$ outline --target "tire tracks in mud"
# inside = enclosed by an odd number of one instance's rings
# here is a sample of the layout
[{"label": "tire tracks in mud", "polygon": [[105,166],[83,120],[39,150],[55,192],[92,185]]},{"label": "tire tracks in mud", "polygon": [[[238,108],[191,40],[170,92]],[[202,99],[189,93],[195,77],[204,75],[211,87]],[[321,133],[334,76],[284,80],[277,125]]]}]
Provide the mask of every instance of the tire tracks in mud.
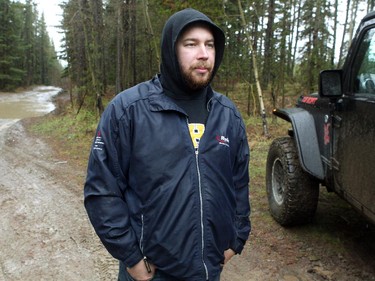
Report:
[{"label": "tire tracks in mud", "polygon": [[82,188],[78,182],[74,182],[69,172],[66,162],[53,159],[50,148],[40,140],[28,137],[21,123],[16,120],[0,120],[0,169],[1,173],[0,184],[0,210],[2,214],[0,229],[0,281],[12,280],[115,280],[117,276],[117,261],[108,255],[96,236],[87,218],[83,205]]}]

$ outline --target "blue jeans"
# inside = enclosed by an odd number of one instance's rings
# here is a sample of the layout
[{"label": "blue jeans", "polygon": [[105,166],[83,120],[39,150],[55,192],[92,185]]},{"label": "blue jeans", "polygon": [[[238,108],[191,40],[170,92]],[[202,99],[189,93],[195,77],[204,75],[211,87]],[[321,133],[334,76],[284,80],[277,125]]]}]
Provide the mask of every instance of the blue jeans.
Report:
[{"label": "blue jeans", "polygon": [[[154,277],[150,280],[153,281],[182,281],[184,280],[179,280],[159,270],[156,270]],[[137,281],[133,279],[127,271],[126,268],[122,262],[120,262],[119,269],[118,281]],[[220,275],[215,278],[211,280],[211,279],[208,281],[220,281]],[[204,281],[206,280],[201,280]]]}]

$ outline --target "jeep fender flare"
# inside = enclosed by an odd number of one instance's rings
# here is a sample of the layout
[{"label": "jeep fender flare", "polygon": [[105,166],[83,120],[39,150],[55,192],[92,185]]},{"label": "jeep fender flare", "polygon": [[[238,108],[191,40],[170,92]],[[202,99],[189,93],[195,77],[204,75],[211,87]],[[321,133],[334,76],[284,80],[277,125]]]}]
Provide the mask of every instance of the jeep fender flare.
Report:
[{"label": "jeep fender flare", "polygon": [[297,148],[301,166],[305,171],[320,180],[324,180],[324,171],[320,153],[317,135],[315,128],[315,122],[313,116],[307,111],[301,108],[291,108],[287,109],[274,109],[273,114],[291,123],[293,128],[294,136]]}]

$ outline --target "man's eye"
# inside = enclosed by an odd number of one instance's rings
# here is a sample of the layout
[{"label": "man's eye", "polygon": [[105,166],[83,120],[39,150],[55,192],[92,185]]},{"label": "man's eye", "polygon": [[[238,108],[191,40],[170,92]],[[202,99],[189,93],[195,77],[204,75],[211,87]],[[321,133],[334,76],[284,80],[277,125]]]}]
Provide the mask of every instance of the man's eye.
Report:
[{"label": "man's eye", "polygon": [[206,45],[208,46],[206,47],[211,48],[215,48],[215,47],[214,43],[210,43]]}]

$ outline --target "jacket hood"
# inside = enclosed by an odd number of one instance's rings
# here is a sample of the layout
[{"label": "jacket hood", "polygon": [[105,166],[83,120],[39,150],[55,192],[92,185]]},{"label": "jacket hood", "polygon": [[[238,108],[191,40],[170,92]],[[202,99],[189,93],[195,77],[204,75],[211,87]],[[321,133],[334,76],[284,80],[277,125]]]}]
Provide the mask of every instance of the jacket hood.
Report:
[{"label": "jacket hood", "polygon": [[175,46],[178,38],[185,28],[191,24],[199,22],[207,24],[213,32],[215,43],[215,49],[216,53],[215,58],[215,63],[211,80],[213,79],[221,63],[224,54],[225,38],[224,32],[216,25],[205,14],[193,9],[189,8],[178,12],[171,16],[166,23],[162,32],[161,49],[161,82],[164,88],[168,90],[168,91],[185,93],[188,88],[183,78],[182,77],[175,49]]}]

